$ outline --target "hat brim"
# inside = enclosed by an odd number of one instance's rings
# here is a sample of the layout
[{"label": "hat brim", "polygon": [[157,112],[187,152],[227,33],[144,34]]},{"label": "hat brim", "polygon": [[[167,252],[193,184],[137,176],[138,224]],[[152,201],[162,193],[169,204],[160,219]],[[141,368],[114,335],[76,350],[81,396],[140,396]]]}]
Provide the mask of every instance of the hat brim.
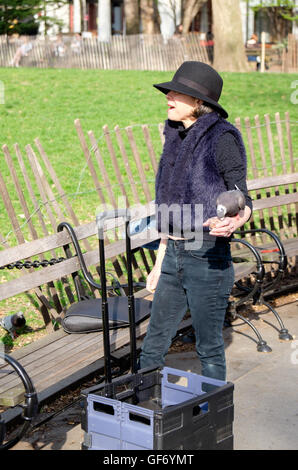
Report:
[{"label": "hat brim", "polygon": [[182,84],[171,81],[170,82],[166,82],[158,84],[154,84],[153,86],[166,95],[170,91],[174,91],[194,97],[200,99],[211,106],[214,109],[220,113],[224,118],[228,118],[228,114],[225,110],[217,101],[213,100],[205,95]]}]

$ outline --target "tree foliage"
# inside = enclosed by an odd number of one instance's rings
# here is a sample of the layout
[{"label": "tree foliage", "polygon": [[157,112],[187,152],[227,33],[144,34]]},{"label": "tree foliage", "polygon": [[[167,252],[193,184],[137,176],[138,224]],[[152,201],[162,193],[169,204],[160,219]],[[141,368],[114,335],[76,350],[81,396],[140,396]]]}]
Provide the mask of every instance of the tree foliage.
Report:
[{"label": "tree foliage", "polygon": [[52,10],[58,9],[64,5],[70,3],[66,0],[39,0],[40,5],[41,9],[38,16],[38,21],[39,23],[43,22],[45,27],[45,33],[47,33],[47,30],[53,25],[57,25],[60,29],[63,25],[63,21],[58,19],[54,17],[49,14],[49,7]]},{"label": "tree foliage", "polygon": [[28,30],[28,34],[38,30],[38,25],[34,19],[34,15],[38,14],[40,1],[38,0],[29,0],[25,1],[19,0],[7,0],[6,2],[0,5],[0,34],[12,34],[14,33],[25,34]]},{"label": "tree foliage", "polygon": [[59,8],[68,1],[66,0],[7,0],[0,5],[0,34],[6,34],[10,35],[15,33],[22,34],[37,34],[40,22],[44,22],[48,25],[56,24],[60,25],[61,21],[57,20],[46,13],[47,7]]},{"label": "tree foliage", "polygon": [[278,15],[286,20],[293,21],[297,21],[298,17],[295,12],[296,10],[296,1],[290,0],[273,0],[275,1],[267,0],[259,0],[261,1],[257,4],[250,7],[254,12],[258,12],[262,10],[266,9],[269,13]]},{"label": "tree foliage", "polygon": [[265,19],[268,23],[272,42],[283,42],[284,40],[292,29],[292,25],[291,22],[298,20],[297,12],[296,8],[296,2],[289,0],[277,0],[273,1],[267,0],[262,0],[256,4],[250,7],[255,14],[261,14],[261,19]]}]

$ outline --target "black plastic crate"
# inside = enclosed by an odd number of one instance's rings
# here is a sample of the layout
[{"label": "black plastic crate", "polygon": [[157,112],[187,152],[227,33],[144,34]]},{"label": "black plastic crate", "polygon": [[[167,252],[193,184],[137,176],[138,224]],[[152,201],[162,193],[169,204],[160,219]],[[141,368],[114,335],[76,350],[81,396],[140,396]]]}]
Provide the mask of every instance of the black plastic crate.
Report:
[{"label": "black plastic crate", "polygon": [[[141,371],[137,374],[127,375],[116,380],[109,384],[92,387],[83,391],[84,407],[82,418],[82,427],[85,432],[84,442],[81,448],[92,450],[118,450],[122,449],[139,450],[151,449],[162,450],[233,449],[233,417],[234,413],[233,398],[234,384],[205,377],[200,375],[166,367],[162,369]],[[207,392],[206,388],[213,390]]]}]

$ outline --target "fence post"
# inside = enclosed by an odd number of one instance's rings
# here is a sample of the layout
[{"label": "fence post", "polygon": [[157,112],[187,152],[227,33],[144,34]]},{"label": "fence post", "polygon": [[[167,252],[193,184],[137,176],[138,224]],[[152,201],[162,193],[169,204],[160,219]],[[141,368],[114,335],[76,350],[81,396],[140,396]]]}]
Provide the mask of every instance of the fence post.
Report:
[{"label": "fence post", "polygon": [[4,82],[0,80],[0,104],[5,104],[5,89]]},{"label": "fence post", "polygon": [[261,34],[261,70],[260,70],[263,74],[265,70],[265,38],[266,34],[267,33],[263,32]]}]

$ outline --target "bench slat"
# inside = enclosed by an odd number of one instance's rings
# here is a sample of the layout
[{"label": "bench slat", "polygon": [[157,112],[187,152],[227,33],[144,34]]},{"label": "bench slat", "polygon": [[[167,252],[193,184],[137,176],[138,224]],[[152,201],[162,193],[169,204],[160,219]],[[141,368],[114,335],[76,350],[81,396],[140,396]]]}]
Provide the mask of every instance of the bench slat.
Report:
[{"label": "bench slat", "polygon": [[[89,336],[91,338],[88,342],[88,346],[80,351],[76,353],[77,349],[74,349],[73,353],[66,358],[63,357],[63,353],[60,357],[62,361],[56,364],[51,363],[50,369],[36,376],[34,382],[38,394],[50,387],[54,387],[59,384],[61,388],[61,382],[64,378],[70,381],[70,376],[75,373],[80,369],[90,365],[90,362],[94,362],[103,357],[103,347],[101,344],[102,333],[93,334],[89,333],[82,335],[82,344],[84,339]],[[2,392],[0,396],[0,405],[9,406],[14,406],[22,401],[24,392],[23,387],[19,385]],[[111,348],[111,352],[123,346],[129,342],[130,337],[128,328],[114,330],[110,332]],[[136,327],[136,333],[137,337],[145,333],[149,322],[149,318]],[[69,335],[73,340],[76,335]],[[0,389],[1,387],[1,375],[0,377]],[[38,344],[36,346],[38,351]]]},{"label": "bench slat", "polygon": [[[75,363],[76,357],[82,355],[83,358],[85,354],[94,344],[98,345],[99,350],[101,350],[102,340],[102,334],[98,333],[97,335],[92,334],[88,335],[83,338],[79,335],[75,335],[68,342],[64,344],[60,342],[60,347],[55,347],[46,353],[41,349],[32,354],[30,358],[27,355],[27,360],[31,360],[29,364],[22,360],[22,364],[35,384],[50,377],[53,371],[63,369],[65,364]],[[9,389],[20,385],[20,378],[13,373],[5,375],[0,382],[0,396],[3,389]],[[57,346],[54,342],[52,346]],[[94,339],[96,335],[98,339]],[[41,357],[38,357],[39,353]]]},{"label": "bench slat", "polygon": [[[67,231],[63,230],[64,231],[28,242],[0,251],[0,266],[1,266],[38,255],[63,246],[71,242],[70,238]],[[98,234],[95,221],[87,224],[74,227],[74,230],[79,241]],[[155,207],[153,202],[137,208],[137,217],[132,217],[132,220],[138,219],[147,216],[153,215],[155,212]],[[118,227],[124,226],[122,218],[117,221],[109,220],[105,223],[105,231]]]},{"label": "bench slat", "polygon": [[298,182],[298,173],[292,173],[290,174],[286,174],[267,177],[260,178],[249,180],[247,182],[247,186],[248,190],[255,190],[268,188],[278,186],[296,183]]},{"label": "bench slat", "polygon": [[[31,273],[25,274],[16,279],[7,282],[0,285],[0,300],[2,300],[27,291],[33,288],[44,284],[47,282],[59,279],[64,276],[80,270],[80,266],[77,257],[67,259],[58,264],[42,268]],[[124,252],[125,250],[125,240],[119,240],[118,242],[106,245],[105,252],[106,259],[111,258]],[[157,238],[151,238],[152,231],[148,230],[143,232],[140,236],[136,235],[131,238],[131,243],[132,249],[138,248],[146,243],[150,240],[153,240]],[[83,255],[87,267],[89,266],[96,265],[99,261],[99,253],[97,249]],[[144,239],[145,233],[148,234],[148,238]]]},{"label": "bench slat", "polygon": [[296,203],[298,202],[298,193],[292,193],[290,194],[286,194],[278,196],[274,196],[266,198],[254,200],[253,203],[253,210],[255,211],[257,210],[270,208],[279,207],[283,205],[291,204]]}]

